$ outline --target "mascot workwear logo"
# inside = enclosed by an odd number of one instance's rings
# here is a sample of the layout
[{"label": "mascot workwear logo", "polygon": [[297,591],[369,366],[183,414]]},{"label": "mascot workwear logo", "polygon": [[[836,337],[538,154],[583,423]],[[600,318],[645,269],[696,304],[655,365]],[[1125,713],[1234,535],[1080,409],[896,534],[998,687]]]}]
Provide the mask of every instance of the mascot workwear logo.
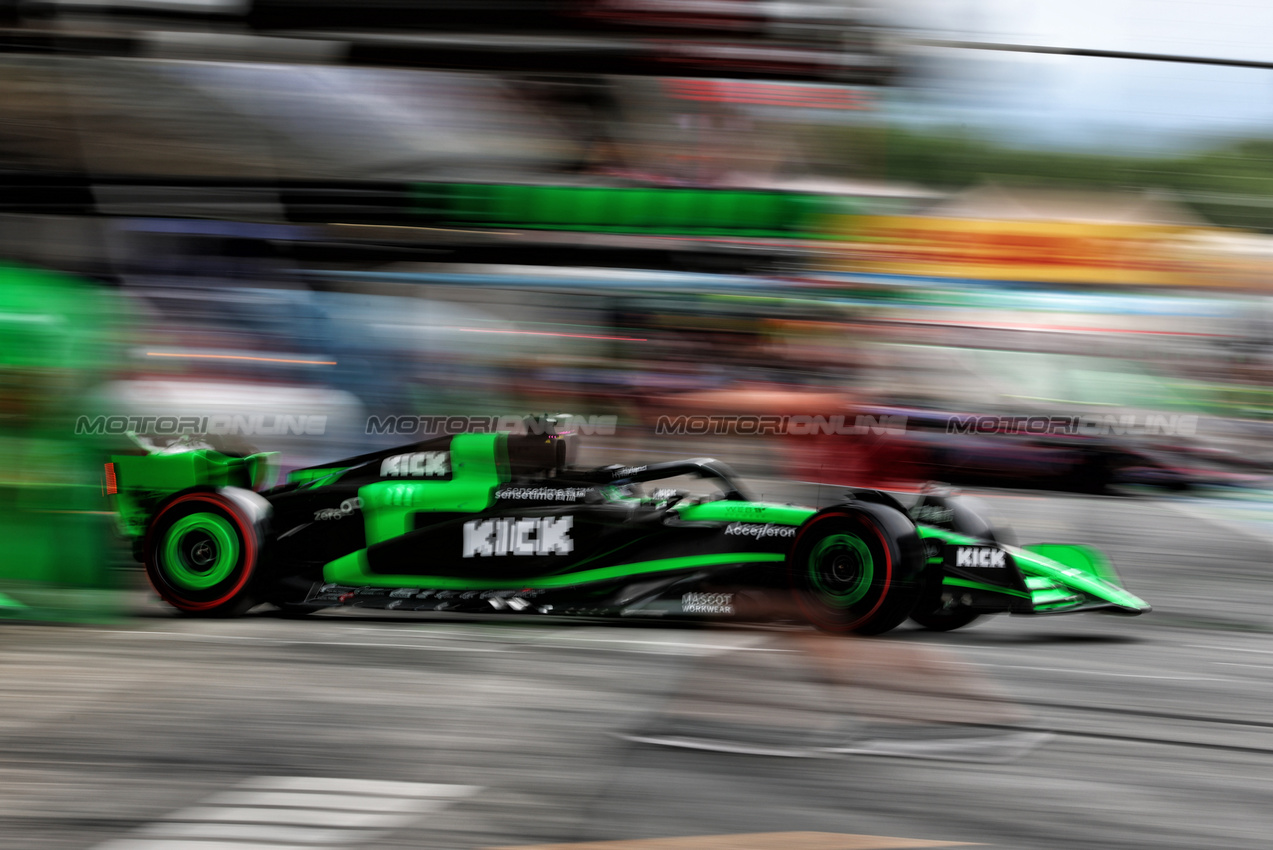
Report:
[{"label": "mascot workwear logo", "polygon": [[956,567],[983,568],[1006,568],[1006,555],[1005,551],[984,547],[971,547],[961,546],[956,549]]},{"label": "mascot workwear logo", "polygon": [[734,611],[732,593],[687,593],[682,596],[681,604],[683,612],[689,614],[717,614],[732,615]]},{"label": "mascot workwear logo", "polygon": [[469,521],[463,526],[463,557],[568,555],[574,550],[570,534],[573,524],[573,516],[516,518],[512,517]]},{"label": "mascot workwear logo", "polygon": [[391,456],[381,462],[380,477],[444,477],[450,474],[449,451],[430,451]]}]

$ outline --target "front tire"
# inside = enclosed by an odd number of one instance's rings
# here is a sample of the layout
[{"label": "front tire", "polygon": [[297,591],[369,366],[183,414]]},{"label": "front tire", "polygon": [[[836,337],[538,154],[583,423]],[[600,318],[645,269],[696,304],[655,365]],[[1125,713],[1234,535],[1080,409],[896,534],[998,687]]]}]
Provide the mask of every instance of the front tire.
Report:
[{"label": "front tire", "polygon": [[144,544],[144,565],[152,585],[162,598],[184,614],[196,616],[236,616],[244,613],[259,601],[253,594],[262,541],[259,529],[235,501],[220,493],[208,492],[191,492],[176,497],[161,509],[152,523]]},{"label": "front tire", "polygon": [[858,508],[835,508],[815,516],[800,529],[788,561],[788,577],[800,610],[809,622],[824,631],[870,635],[885,633],[903,622],[914,607],[919,591],[919,576],[923,563],[922,547],[912,522],[887,508],[870,511]]}]

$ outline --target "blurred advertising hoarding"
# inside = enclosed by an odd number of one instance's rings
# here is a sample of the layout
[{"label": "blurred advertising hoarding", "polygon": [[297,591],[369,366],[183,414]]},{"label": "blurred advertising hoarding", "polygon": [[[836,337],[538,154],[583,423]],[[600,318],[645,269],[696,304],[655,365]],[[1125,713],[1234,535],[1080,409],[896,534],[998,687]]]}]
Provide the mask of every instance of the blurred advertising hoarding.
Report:
[{"label": "blurred advertising hoarding", "polygon": [[1040,283],[1160,286],[1235,286],[1241,283],[1224,253],[1196,239],[1208,229],[1182,225],[1132,222],[1097,222],[951,218],[916,216],[840,216],[832,227],[854,241],[836,264],[838,269],[900,275]]}]

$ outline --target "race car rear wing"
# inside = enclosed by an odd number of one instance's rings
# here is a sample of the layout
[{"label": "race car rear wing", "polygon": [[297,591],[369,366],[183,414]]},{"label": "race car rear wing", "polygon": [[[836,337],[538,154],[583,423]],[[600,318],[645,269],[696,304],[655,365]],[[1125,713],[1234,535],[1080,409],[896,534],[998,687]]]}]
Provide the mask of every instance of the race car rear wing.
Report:
[{"label": "race car rear wing", "polygon": [[104,493],[115,498],[121,531],[128,537],[142,537],[154,511],[170,496],[193,487],[235,487],[257,490],[270,483],[275,475],[277,452],[266,452],[240,456],[228,455],[199,442],[186,443],[160,448],[136,439],[146,454],[111,455],[104,468]]}]

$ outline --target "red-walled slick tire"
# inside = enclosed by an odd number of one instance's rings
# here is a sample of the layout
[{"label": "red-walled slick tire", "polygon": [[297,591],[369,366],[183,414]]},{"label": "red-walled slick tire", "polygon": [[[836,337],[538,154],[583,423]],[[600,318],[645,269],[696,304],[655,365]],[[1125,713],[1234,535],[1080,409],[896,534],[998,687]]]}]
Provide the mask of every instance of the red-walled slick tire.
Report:
[{"label": "red-walled slick tire", "polygon": [[788,559],[788,579],[802,615],[817,628],[831,632],[871,635],[887,632],[907,619],[919,595],[920,573],[924,564],[923,550],[914,526],[907,517],[883,505],[834,507],[814,516],[800,528]]},{"label": "red-walled slick tire", "polygon": [[236,616],[245,612],[260,601],[255,595],[262,548],[262,535],[258,519],[253,516],[252,504],[225,492],[194,491],[177,495],[161,508],[150,525],[144,544],[144,564],[151,584],[162,598],[184,614],[196,616]]}]

